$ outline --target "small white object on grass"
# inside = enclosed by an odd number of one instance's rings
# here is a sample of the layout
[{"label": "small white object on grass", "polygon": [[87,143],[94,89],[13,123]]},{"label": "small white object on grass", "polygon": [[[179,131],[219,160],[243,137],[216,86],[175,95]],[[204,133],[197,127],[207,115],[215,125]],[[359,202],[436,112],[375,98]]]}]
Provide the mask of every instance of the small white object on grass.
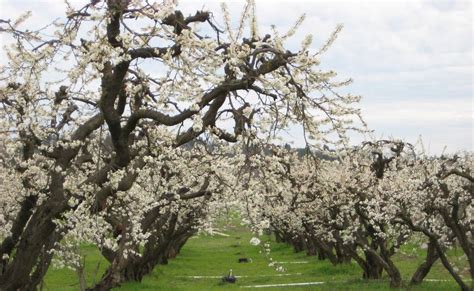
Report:
[{"label": "small white object on grass", "polygon": [[256,237],[252,237],[250,241],[250,244],[256,246],[260,244],[261,243],[260,239]]}]

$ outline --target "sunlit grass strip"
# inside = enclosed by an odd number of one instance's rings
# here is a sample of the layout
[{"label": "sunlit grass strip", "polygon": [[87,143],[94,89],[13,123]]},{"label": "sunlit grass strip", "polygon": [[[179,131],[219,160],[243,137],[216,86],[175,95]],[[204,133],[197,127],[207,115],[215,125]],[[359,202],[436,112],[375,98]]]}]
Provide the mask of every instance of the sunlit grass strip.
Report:
[{"label": "sunlit grass strip", "polygon": [[[267,277],[275,277],[294,276],[300,276],[304,274],[300,273],[294,273],[292,274],[279,274],[259,275],[248,275],[234,276],[237,278],[248,278]],[[195,276],[178,276],[176,277],[184,278],[203,279],[223,278],[221,277],[223,276],[207,276],[197,275]]]},{"label": "sunlit grass strip", "polygon": [[278,287],[297,286],[301,286],[318,285],[325,284],[325,282],[303,282],[301,283],[295,283],[277,284],[273,284],[259,285],[255,285],[241,286],[241,288],[261,288]]}]

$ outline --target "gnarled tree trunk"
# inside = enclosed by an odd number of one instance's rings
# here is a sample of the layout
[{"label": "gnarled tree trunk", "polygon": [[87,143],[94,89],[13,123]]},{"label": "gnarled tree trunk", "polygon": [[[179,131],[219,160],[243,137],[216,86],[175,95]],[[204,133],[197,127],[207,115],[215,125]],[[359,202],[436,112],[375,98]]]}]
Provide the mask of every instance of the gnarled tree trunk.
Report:
[{"label": "gnarled tree trunk", "polygon": [[433,243],[430,241],[428,244],[427,252],[425,261],[419,266],[413,275],[410,281],[410,285],[416,285],[420,284],[429,272],[434,263],[438,260],[439,256]]}]

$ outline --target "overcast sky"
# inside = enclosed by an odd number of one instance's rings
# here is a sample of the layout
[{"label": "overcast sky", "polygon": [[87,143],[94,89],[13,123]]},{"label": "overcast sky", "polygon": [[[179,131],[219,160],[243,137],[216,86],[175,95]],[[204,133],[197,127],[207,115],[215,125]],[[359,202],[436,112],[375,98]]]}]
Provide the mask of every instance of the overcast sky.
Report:
[{"label": "overcast sky", "polygon": [[[431,153],[440,153],[446,145],[448,153],[460,150],[473,150],[473,30],[472,26],[473,10],[471,1],[296,1],[257,1],[257,12],[261,33],[269,32],[270,25],[274,24],[282,31],[286,31],[302,13],[306,13],[306,19],[290,45],[298,45],[306,34],[312,33],[314,49],[319,48],[338,24],[343,24],[344,28],[334,45],[322,58],[321,68],[335,70],[342,79],[351,77],[355,82],[345,91],[364,96],[361,105],[365,119],[378,138],[392,137],[415,143],[421,135],[425,145]],[[34,19],[30,22],[36,25],[63,15],[63,0],[0,0],[0,19],[13,18],[26,10],[32,10]],[[184,12],[192,13],[201,8],[212,10],[217,20],[221,20],[219,1],[181,0],[179,5]],[[234,19],[238,19],[244,1],[227,1]],[[295,144],[301,144],[302,140],[297,138],[295,133]],[[73,2],[86,3],[78,0]]]}]

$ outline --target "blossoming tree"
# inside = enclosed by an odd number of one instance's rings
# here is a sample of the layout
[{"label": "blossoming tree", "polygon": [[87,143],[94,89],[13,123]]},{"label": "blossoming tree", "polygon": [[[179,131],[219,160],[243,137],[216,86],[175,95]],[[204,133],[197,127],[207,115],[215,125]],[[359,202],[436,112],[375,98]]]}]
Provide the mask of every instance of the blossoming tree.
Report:
[{"label": "blossoming tree", "polygon": [[[274,30],[264,35],[257,30],[255,6],[251,1],[246,4],[241,17],[234,28],[226,8],[223,7],[223,29],[215,22],[211,12],[201,10],[187,17],[178,9],[174,1],[159,2],[118,0],[94,0],[77,9],[68,4],[65,16],[42,29],[23,29],[22,24],[28,13],[16,20],[0,20],[0,32],[12,40],[5,52],[8,58],[0,70],[0,107],[2,116],[1,127],[5,149],[5,164],[13,165],[7,171],[13,186],[2,193],[2,206],[10,213],[2,218],[2,242],[0,246],[0,290],[32,289],[44,274],[48,255],[71,230],[69,221],[77,212],[91,220],[102,217],[101,227],[113,231],[118,225],[106,221],[107,214],[125,213],[124,196],[131,201],[142,199],[138,186],[148,166],[161,156],[153,151],[156,146],[177,148],[203,135],[230,142],[263,138],[268,142],[281,129],[297,123],[303,126],[309,142],[327,141],[330,132],[337,132],[338,140],[345,143],[345,130],[352,128],[351,121],[360,112],[352,106],[360,99],[356,96],[336,94],[335,89],[349,82],[334,81],[335,72],[318,70],[319,57],[335,39],[338,29],[318,52],[311,49],[311,36],[305,37],[298,52],[285,49],[285,43],[294,33],[299,22],[285,34]],[[135,224],[141,219],[131,219]],[[146,233],[137,237],[145,239]]]}]

